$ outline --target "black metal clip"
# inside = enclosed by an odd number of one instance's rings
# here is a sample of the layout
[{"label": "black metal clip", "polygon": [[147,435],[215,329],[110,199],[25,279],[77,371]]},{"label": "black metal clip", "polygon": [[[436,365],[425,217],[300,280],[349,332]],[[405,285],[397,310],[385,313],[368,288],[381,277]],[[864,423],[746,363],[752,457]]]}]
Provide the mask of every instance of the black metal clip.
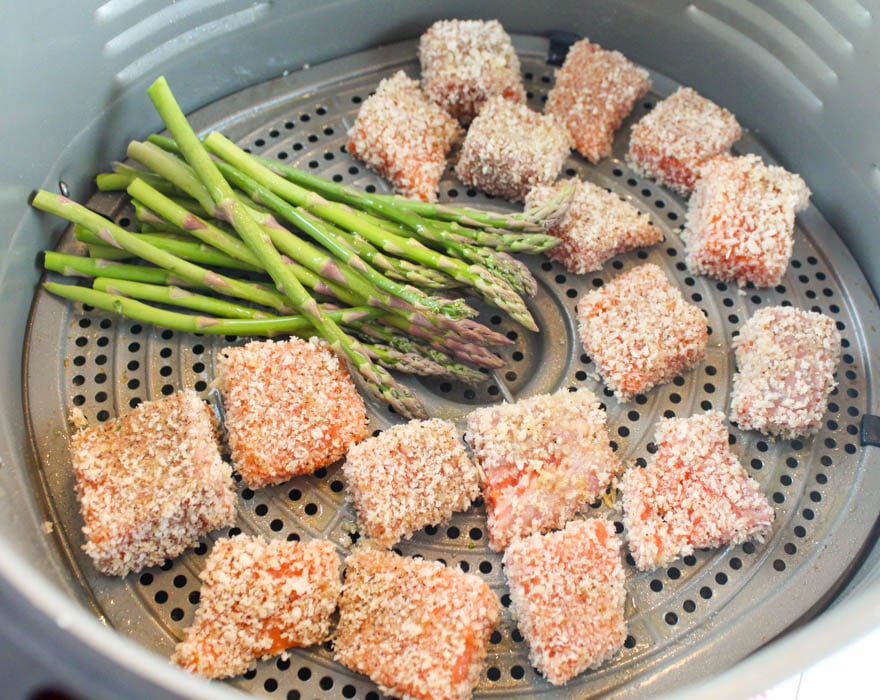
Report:
[{"label": "black metal clip", "polygon": [[546,60],[549,64],[554,65],[561,66],[564,62],[570,47],[581,38],[578,34],[566,31],[559,30],[551,32],[549,39],[550,43]]},{"label": "black metal clip", "polygon": [[872,414],[864,414],[861,421],[860,440],[862,446],[870,445],[871,446],[880,446],[880,416]]}]

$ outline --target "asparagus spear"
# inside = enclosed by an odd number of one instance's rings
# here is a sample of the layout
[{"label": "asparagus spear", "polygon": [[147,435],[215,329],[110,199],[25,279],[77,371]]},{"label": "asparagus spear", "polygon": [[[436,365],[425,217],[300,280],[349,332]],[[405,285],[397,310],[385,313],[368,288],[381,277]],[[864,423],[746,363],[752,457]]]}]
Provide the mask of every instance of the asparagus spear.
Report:
[{"label": "asparagus spear", "polygon": [[411,259],[447,273],[455,279],[468,284],[489,303],[505,311],[515,320],[529,330],[538,331],[537,326],[521,298],[507,283],[493,275],[483,268],[437,252],[425,246],[415,239],[396,236],[366,221],[346,205],[330,201],[279,176],[258,163],[219,132],[212,132],[204,138],[205,145],[210,151],[293,205],[302,207],[319,217],[344,229],[358,233],[390,254]]},{"label": "asparagus spear", "polygon": [[221,213],[220,218],[231,223],[238,233],[259,259],[276,284],[327,341],[347,357],[373,394],[385,401],[405,417],[420,417],[426,415],[418,399],[406,388],[396,382],[386,370],[375,365],[357,341],[342,331],[335,321],[325,314],[289,269],[268,236],[254,220],[244,205],[236,199],[230,186],[219,171],[193,130],[176,101],[164,77],[160,77],[148,89],[148,93],[165,124],[180,147],[184,157],[207,188],[215,206],[214,213]]},{"label": "asparagus spear", "polygon": [[45,269],[67,276],[84,277],[88,278],[102,276],[117,279],[137,281],[151,284],[184,286],[192,288],[208,289],[207,285],[195,284],[188,280],[183,279],[164,269],[139,265],[135,265],[60,253],[53,251],[44,251],[43,256],[43,265]]},{"label": "asparagus spear", "polygon": [[128,250],[139,257],[167,270],[177,276],[195,283],[206,286],[223,295],[250,300],[286,314],[292,310],[284,296],[276,291],[220,274],[189,262],[140,239],[139,235],[130,233],[104,217],[61,195],[39,190],[32,196],[31,204],[37,208],[88,228],[94,232],[107,244]]},{"label": "asparagus spear", "polygon": [[148,284],[135,281],[121,280],[104,277],[96,277],[91,284],[93,289],[115,295],[181,307],[201,312],[207,315],[231,319],[257,319],[278,318],[273,315],[257,309],[243,306],[217,298],[197,293],[177,286]]},{"label": "asparagus spear", "polygon": [[[62,284],[49,281],[42,283],[46,290],[60,297],[116,313],[130,319],[188,333],[245,336],[273,336],[281,334],[299,334],[312,335],[314,331],[309,319],[302,315],[249,319],[238,318],[234,319],[187,314],[160,308],[120,295],[77,285]],[[339,322],[356,322],[364,313],[360,310],[327,312]]]},{"label": "asparagus spear", "polygon": [[[495,228],[509,231],[544,232],[543,222],[554,218],[567,208],[573,191],[569,191],[545,206],[514,214],[505,214],[440,203],[428,203],[395,195],[372,194],[372,198],[415,213],[428,218],[456,222],[464,226],[479,228]],[[253,156],[260,162],[282,176],[308,189],[321,192],[325,197],[339,201],[350,192],[359,195],[357,191],[341,185],[337,196],[330,193],[337,184],[313,174],[265,157]],[[151,135],[148,140],[173,153],[180,151],[173,139],[160,135]]]},{"label": "asparagus spear", "polygon": [[[136,235],[142,240],[146,241],[159,249],[164,250],[188,261],[211,266],[254,272],[262,271],[260,267],[237,259],[214,248],[197,242],[181,240],[162,235],[141,233]],[[108,245],[102,238],[92,231],[82,226],[75,226],[74,233],[77,240],[95,247],[102,253],[104,248],[110,255],[97,255],[106,259],[125,259],[119,255],[126,255],[130,257],[134,255],[128,251]]]}]

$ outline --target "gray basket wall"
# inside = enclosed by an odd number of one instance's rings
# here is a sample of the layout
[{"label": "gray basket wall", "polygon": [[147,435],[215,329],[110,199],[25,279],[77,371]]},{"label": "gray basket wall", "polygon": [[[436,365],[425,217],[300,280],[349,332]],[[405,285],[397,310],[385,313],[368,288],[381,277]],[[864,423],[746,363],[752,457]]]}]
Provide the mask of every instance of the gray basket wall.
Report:
[{"label": "gray basket wall", "polygon": [[[52,245],[45,226],[26,206],[28,194],[37,186],[55,190],[62,180],[79,201],[90,195],[92,175],[123,155],[126,143],[159,127],[144,88],[160,73],[167,76],[187,111],[252,84],[361,49],[415,37],[437,17],[498,17],[511,33],[546,34],[557,28],[576,32],[695,88],[731,109],[783,165],[802,174],[814,192],[813,201],[860,262],[872,289],[861,290],[872,303],[880,284],[880,260],[875,239],[880,221],[880,54],[880,3],[875,0],[801,3],[710,0],[697,2],[618,0],[565,3],[461,2],[248,2],[213,0],[171,3],[113,0],[105,3],[15,3],[6,8],[0,45],[4,68],[0,84],[5,108],[0,119],[0,250],[0,291],[6,312],[0,342],[0,390],[5,398],[0,416],[0,611],[0,669],[5,697],[25,697],[36,688],[63,687],[87,697],[206,696],[207,687],[110,632],[79,601],[79,588],[41,526],[44,517],[30,481],[32,446],[27,443],[21,398],[21,353],[31,299],[39,276],[37,252]],[[711,691],[746,696],[835,649],[859,633],[880,624],[880,554],[875,549],[848,588],[824,615],[711,682]],[[233,690],[211,687],[217,697],[239,697]]]}]

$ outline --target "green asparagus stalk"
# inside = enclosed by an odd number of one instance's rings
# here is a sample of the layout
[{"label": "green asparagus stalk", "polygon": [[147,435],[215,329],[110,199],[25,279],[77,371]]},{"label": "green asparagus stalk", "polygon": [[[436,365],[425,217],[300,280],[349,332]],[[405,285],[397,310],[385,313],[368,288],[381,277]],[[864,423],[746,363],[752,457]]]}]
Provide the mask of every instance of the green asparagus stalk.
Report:
[{"label": "green asparagus stalk", "polygon": [[[42,284],[46,290],[60,297],[116,313],[130,319],[188,333],[241,336],[271,336],[291,334],[313,335],[314,331],[308,318],[302,315],[287,316],[258,319],[231,319],[187,314],[155,307],[128,297],[77,285],[62,284],[48,281]],[[362,310],[328,312],[340,322],[356,322]]]},{"label": "green asparagus stalk", "polygon": [[[567,208],[572,192],[561,194],[558,200],[545,206],[514,214],[505,214],[446,204],[428,203],[393,195],[374,194],[370,196],[378,201],[387,202],[396,207],[409,210],[423,217],[456,222],[464,226],[472,227],[504,229],[510,231],[544,232],[544,220],[555,218],[559,211]],[[361,194],[354,190],[280,162],[259,156],[253,157],[283,177],[310,190],[321,192],[326,198],[341,202],[350,193]],[[166,150],[176,153],[179,149],[173,139],[160,135],[152,135],[149,140]]]},{"label": "green asparagus stalk", "polygon": [[135,179],[129,185],[126,191],[136,201],[141,203],[158,216],[197,239],[235,259],[246,263],[258,269],[262,269],[260,260],[242,240],[230,234],[190,211],[177,202],[166,196],[143,180]]},{"label": "green asparagus stalk", "polygon": [[277,318],[277,316],[262,311],[191,291],[177,286],[167,285],[155,285],[138,282],[101,277],[96,277],[92,284],[93,289],[114,295],[190,309],[207,315],[230,319],[258,319]]},{"label": "green asparagus stalk", "polygon": [[391,255],[408,258],[447,273],[455,279],[468,284],[489,303],[505,311],[515,320],[529,330],[538,331],[537,326],[520,296],[504,281],[494,276],[483,268],[437,252],[425,246],[415,239],[396,236],[367,222],[348,206],[327,200],[318,194],[307,190],[277,175],[258,163],[242,150],[217,131],[205,136],[204,145],[213,153],[272,191],[295,206],[300,206],[319,217],[344,229],[358,233]]},{"label": "green asparagus stalk", "polygon": [[165,269],[179,277],[210,288],[222,295],[248,300],[286,314],[292,310],[284,296],[273,290],[226,276],[189,262],[140,239],[139,235],[130,233],[104,217],[61,195],[39,190],[31,197],[32,206],[92,230],[107,244],[128,250],[143,259]]},{"label": "green asparagus stalk", "polygon": [[381,319],[374,321],[363,321],[352,327],[365,338],[379,340],[388,346],[405,353],[422,355],[442,369],[442,373],[436,376],[443,376],[472,385],[482,383],[487,379],[487,375],[477,369],[457,361],[450,354],[419,342],[411,337],[393,331],[388,327],[381,325]]},{"label": "green asparagus stalk", "polygon": [[[404,300],[416,308],[432,311],[450,318],[461,318],[471,316],[476,313],[460,299],[453,300],[441,297],[431,297],[412,287],[403,285],[383,275],[370,265],[366,264],[344,237],[338,235],[321,218],[304,216],[305,212],[286,201],[270,189],[236,167],[226,163],[219,163],[218,168],[229,181],[248,194],[255,201],[268,207],[276,214],[306,233],[326,248],[336,259],[362,276],[377,287]],[[270,227],[269,233],[278,226],[264,216],[256,217]],[[278,233],[288,245],[298,245],[295,241],[289,240],[291,236]],[[286,250],[292,256],[299,257],[295,250]],[[278,238],[272,237],[276,245],[282,245]]]},{"label": "green asparagus stalk", "polygon": [[208,286],[200,284],[194,284],[188,280],[183,279],[164,269],[139,265],[135,265],[60,253],[53,251],[45,251],[43,255],[43,265],[45,269],[70,277],[94,278],[103,276],[118,279],[136,281],[150,284],[183,286],[205,290]]},{"label": "green asparagus stalk", "polygon": [[133,179],[141,179],[148,182],[151,186],[169,196],[179,195],[179,191],[174,185],[155,173],[151,173],[120,163],[114,163],[112,173],[99,173],[96,177],[96,185],[99,191],[105,192],[124,191]]},{"label": "green asparagus stalk", "polygon": [[408,389],[398,384],[385,369],[375,365],[357,341],[342,331],[338,324],[325,314],[289,269],[268,236],[251,216],[246,207],[235,198],[231,187],[226,181],[196,135],[176,101],[164,77],[160,77],[148,89],[149,96],[187,161],[207,188],[215,206],[214,213],[222,213],[221,219],[230,222],[244,241],[257,256],[278,287],[331,345],[347,357],[372,393],[385,401],[405,417],[422,417],[426,415],[419,401]]},{"label": "green asparagus stalk", "polygon": [[[211,246],[207,246],[199,242],[182,240],[158,234],[137,234],[139,238],[162,250],[169,252],[185,260],[203,265],[253,272],[258,272],[262,269],[257,265],[249,264],[224,253]],[[106,244],[102,238],[92,231],[82,226],[75,226],[74,233],[75,237],[82,242],[90,245],[90,254],[93,250],[99,254],[92,257],[102,257],[106,259],[126,259],[120,256],[132,257],[134,254],[124,249],[120,249]]]}]

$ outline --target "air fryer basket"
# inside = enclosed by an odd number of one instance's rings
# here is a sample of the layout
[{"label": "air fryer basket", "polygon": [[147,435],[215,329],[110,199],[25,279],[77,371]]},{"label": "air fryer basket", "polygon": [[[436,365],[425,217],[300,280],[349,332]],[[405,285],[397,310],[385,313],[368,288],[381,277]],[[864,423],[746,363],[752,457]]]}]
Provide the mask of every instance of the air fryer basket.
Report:
[{"label": "air fryer basket", "polygon": [[[872,19],[867,11],[820,8],[773,16],[744,3],[657,3],[650,9],[617,3],[549,10],[539,17],[493,5],[401,8],[378,19],[357,3],[283,10],[266,4],[202,3],[152,14],[117,0],[95,10],[93,33],[115,23],[115,33],[103,43],[104,57],[122,56],[96,122],[86,121],[43,158],[42,169],[8,191],[25,191],[19,202],[3,202],[19,218],[30,186],[69,187],[77,199],[89,198],[89,177],[123,152],[125,142],[158,127],[142,100],[143,86],[161,71],[190,108],[198,129],[217,128],[250,149],[358,186],[386,186],[343,152],[345,129],[379,79],[401,67],[417,76],[414,38],[438,16],[499,17],[514,36],[532,106],[539,109],[554,76],[547,59],[549,29],[567,28],[624,53],[651,69],[654,87],[619,134],[614,156],[593,167],[572,156],[565,172],[596,181],[633,202],[665,232],[664,244],[613,259],[601,273],[576,277],[541,258],[528,259],[541,288],[531,308],[543,332],[533,336],[487,308],[481,318],[516,342],[503,352],[508,366],[476,389],[411,379],[431,414],[458,420],[473,407],[559,389],[592,389],[606,401],[614,443],[625,462],[648,460],[654,426],[659,417],[726,408],[733,366],[728,339],[756,309],[781,302],[817,309],[834,318],[844,339],[843,357],[824,426],[813,439],[775,442],[733,429],[733,448],[774,503],[778,519],[766,543],[697,553],[658,571],[627,577],[630,635],[620,658],[558,690],[542,682],[529,666],[524,643],[506,609],[477,693],[504,696],[588,697],[670,691],[717,674],[841,598],[845,600],[807,625],[843,639],[843,625],[876,623],[874,529],[880,506],[880,474],[873,463],[877,331],[876,274],[866,223],[877,217],[876,165],[859,177],[856,166],[871,155],[856,149],[857,134],[877,126],[839,109],[832,90],[859,86],[852,55],[866,52]],[[11,401],[3,421],[4,542],[12,619],[35,623],[15,641],[22,648],[39,648],[46,638],[59,642],[55,679],[96,696],[114,684],[74,679],[103,664],[133,675],[128,694],[172,687],[182,696],[226,695],[228,686],[207,687],[163,664],[198,603],[198,571],[214,537],[178,560],[121,580],[100,576],[80,551],[81,533],[66,450],[66,413],[74,405],[96,422],[186,385],[209,395],[213,351],[234,339],[187,336],[118,319],[37,293],[24,326],[38,272],[32,256],[65,227],[27,213],[14,230],[0,278],[6,296],[23,305],[15,324],[22,362],[19,405]],[[799,218],[792,266],[780,287],[742,290],[687,273],[678,234],[687,207],[679,198],[634,174],[622,161],[629,125],[679,84],[691,84],[736,113],[749,131],[736,150],[757,153],[801,173],[814,191],[813,206]],[[576,338],[571,311],[582,292],[645,260],[662,265],[689,299],[706,310],[712,331],[708,356],[695,370],[633,404],[619,405],[594,379]],[[237,530],[290,538],[328,537],[344,551],[352,519],[337,467],[261,492],[241,488]],[[373,684],[333,663],[330,649],[320,648],[261,663],[234,686],[266,697],[372,697]],[[507,603],[499,557],[487,550],[483,510],[479,506],[400,545],[400,552],[434,558],[483,576]],[[791,653],[804,660],[819,649],[795,634],[782,641],[797,651],[771,645],[746,663],[792,670]],[[444,200],[494,207],[505,205],[462,187],[449,173],[440,189]],[[173,22],[192,22],[189,48],[146,40]],[[95,196],[90,202],[124,224],[128,213],[115,197]],[[394,420],[383,407],[372,405],[376,428]],[[303,43],[281,51],[284,30]],[[57,244],[63,249],[76,247],[68,232]],[[818,132],[823,122],[851,127]],[[334,46],[307,40],[318,32]],[[806,51],[796,31],[814,40]],[[216,46],[234,44],[235,58]],[[722,676],[727,691],[738,681]],[[131,60],[132,46],[145,52]]]}]

